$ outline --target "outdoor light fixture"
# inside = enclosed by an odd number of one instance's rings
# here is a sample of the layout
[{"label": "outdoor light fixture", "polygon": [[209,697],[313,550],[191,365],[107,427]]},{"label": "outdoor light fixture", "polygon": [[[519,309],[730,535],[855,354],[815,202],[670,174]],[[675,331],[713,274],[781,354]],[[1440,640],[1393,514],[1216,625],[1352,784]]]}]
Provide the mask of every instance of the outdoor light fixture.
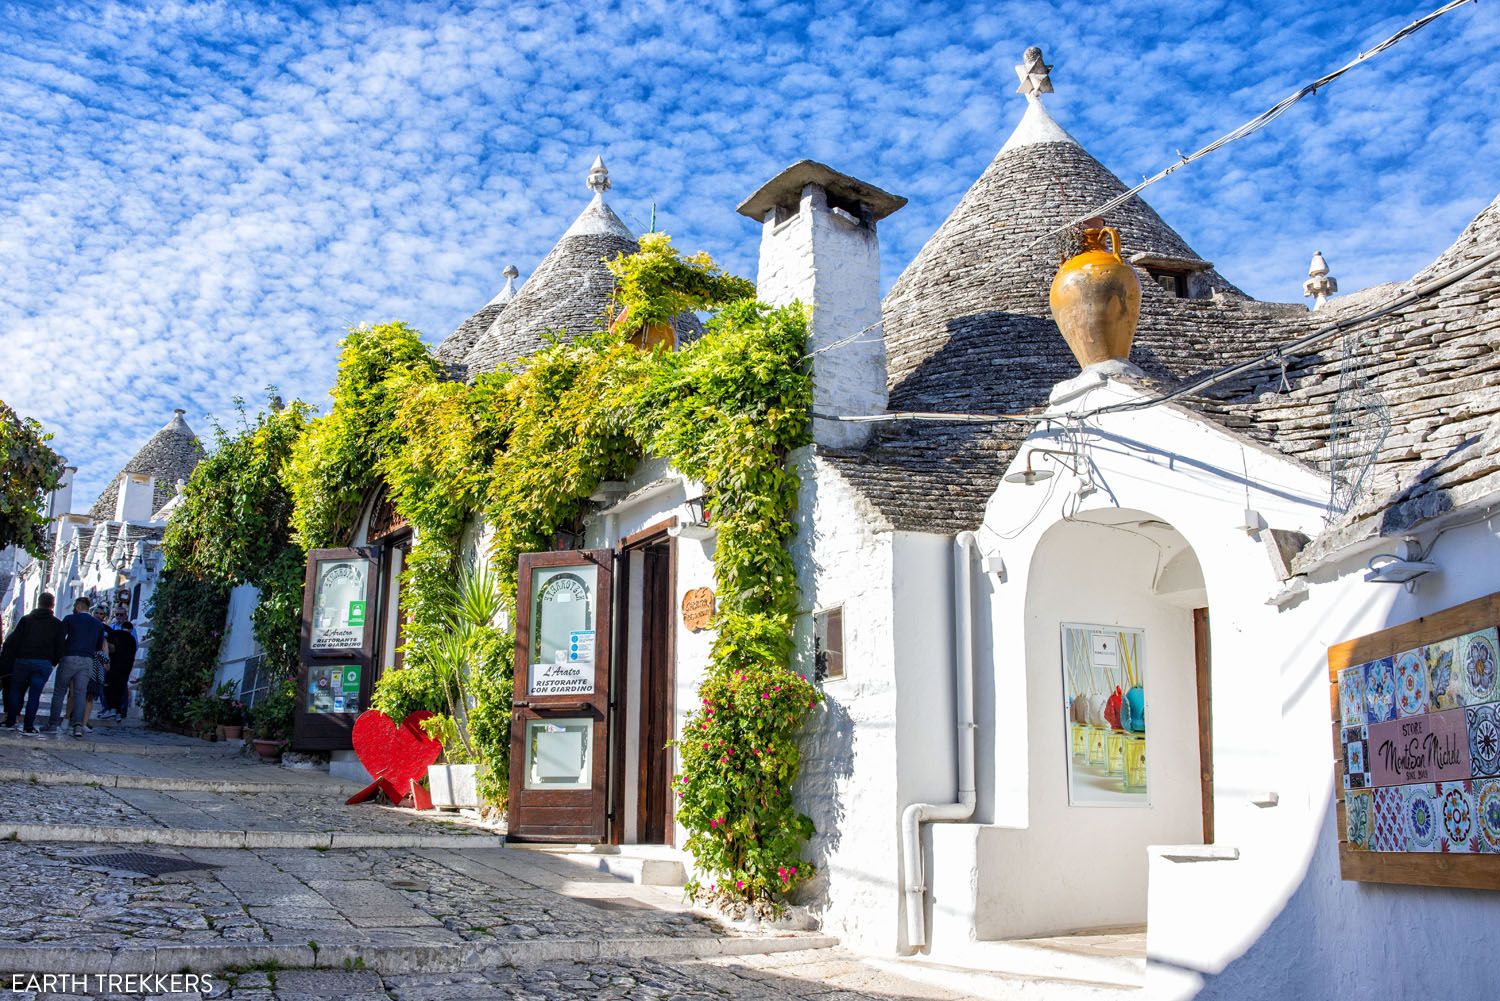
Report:
[{"label": "outdoor light fixture", "polygon": [[700,540],[708,539],[716,534],[717,529],[710,524],[710,514],[703,494],[689,499],[685,502],[689,519],[686,523],[669,528],[669,536]]},{"label": "outdoor light fixture", "polygon": [[1005,583],[1009,576],[1003,558],[997,553],[981,557],[981,566],[984,572],[994,577],[997,583]]},{"label": "outdoor light fixture", "polygon": [[1237,526],[1239,530],[1253,536],[1267,528],[1267,523],[1261,514],[1254,509],[1246,507],[1243,511],[1242,523]]},{"label": "outdoor light fixture", "polygon": [[1364,577],[1365,581],[1370,582],[1408,584],[1420,577],[1438,570],[1438,564],[1426,561],[1404,559],[1394,554],[1378,554],[1370,559],[1367,564],[1368,570]]},{"label": "outdoor light fixture", "polygon": [[1006,482],[1017,482],[1032,485],[1053,476],[1053,471],[1045,469],[1034,469],[1032,465],[1032,457],[1038,450],[1033,449],[1027,452],[1026,466],[1024,470],[1007,474],[1004,478]]},{"label": "outdoor light fixture", "polygon": [[1440,569],[1437,565],[1424,559],[1425,555],[1417,538],[1409,536],[1403,539],[1401,546],[1396,553],[1383,553],[1373,556],[1368,562],[1364,580],[1368,582],[1402,584],[1411,589],[1418,578]]}]

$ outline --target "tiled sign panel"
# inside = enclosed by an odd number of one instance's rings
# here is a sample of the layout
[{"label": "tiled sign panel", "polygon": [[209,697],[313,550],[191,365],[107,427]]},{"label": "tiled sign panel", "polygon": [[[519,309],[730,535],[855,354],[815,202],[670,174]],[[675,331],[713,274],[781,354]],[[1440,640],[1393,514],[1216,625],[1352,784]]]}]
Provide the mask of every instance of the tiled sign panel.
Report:
[{"label": "tiled sign panel", "polygon": [[1356,851],[1403,853],[1500,853],[1500,636],[1494,626],[1426,643],[1337,671],[1338,710],[1348,847]]}]

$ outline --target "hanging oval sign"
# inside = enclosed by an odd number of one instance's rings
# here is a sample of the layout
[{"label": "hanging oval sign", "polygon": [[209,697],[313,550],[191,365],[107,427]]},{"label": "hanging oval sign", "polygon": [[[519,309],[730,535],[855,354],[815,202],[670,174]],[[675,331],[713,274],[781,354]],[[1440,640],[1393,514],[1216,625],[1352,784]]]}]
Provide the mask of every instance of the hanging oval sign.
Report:
[{"label": "hanging oval sign", "polygon": [[683,596],[681,608],[683,623],[691,632],[698,632],[708,627],[715,611],[715,594],[710,588],[702,587],[689,590]]}]

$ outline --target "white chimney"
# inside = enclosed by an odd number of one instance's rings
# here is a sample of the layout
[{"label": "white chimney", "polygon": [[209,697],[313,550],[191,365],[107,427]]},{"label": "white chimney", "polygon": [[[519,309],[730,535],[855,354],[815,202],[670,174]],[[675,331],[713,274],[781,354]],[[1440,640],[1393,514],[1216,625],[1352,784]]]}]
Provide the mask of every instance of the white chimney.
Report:
[{"label": "white chimney", "polygon": [[116,503],[115,520],[136,522],[147,521],[153,512],[154,486],[154,477],[147,474],[127,473],[122,477]]},{"label": "white chimney", "polygon": [[49,520],[59,518],[71,512],[73,482],[77,472],[77,467],[67,466],[64,470],[58,485],[50,494],[48,513]]},{"label": "white chimney", "polygon": [[828,419],[884,413],[887,405],[886,360],[881,320],[880,259],[876,223],[905,205],[906,200],[816,162],[804,159],[782,171],[737,208],[740,213],[763,223],[757,286],[759,298],[776,306],[798,300],[811,308],[809,343],[814,383],[813,434],[816,443],[831,448],[859,448],[868,439],[873,425]]}]

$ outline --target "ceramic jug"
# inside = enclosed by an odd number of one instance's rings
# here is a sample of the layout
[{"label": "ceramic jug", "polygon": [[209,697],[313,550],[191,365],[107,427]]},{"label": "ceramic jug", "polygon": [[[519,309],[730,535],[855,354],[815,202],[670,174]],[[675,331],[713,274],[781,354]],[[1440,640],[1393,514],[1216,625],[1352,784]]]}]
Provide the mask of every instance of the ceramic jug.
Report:
[{"label": "ceramic jug", "polygon": [[1120,239],[1115,229],[1101,226],[1083,231],[1084,251],[1061,264],[1051,288],[1050,303],[1053,316],[1070,348],[1081,366],[1086,367],[1106,360],[1127,359],[1139,318],[1141,287],[1134,269],[1123,261],[1120,252]]}]

